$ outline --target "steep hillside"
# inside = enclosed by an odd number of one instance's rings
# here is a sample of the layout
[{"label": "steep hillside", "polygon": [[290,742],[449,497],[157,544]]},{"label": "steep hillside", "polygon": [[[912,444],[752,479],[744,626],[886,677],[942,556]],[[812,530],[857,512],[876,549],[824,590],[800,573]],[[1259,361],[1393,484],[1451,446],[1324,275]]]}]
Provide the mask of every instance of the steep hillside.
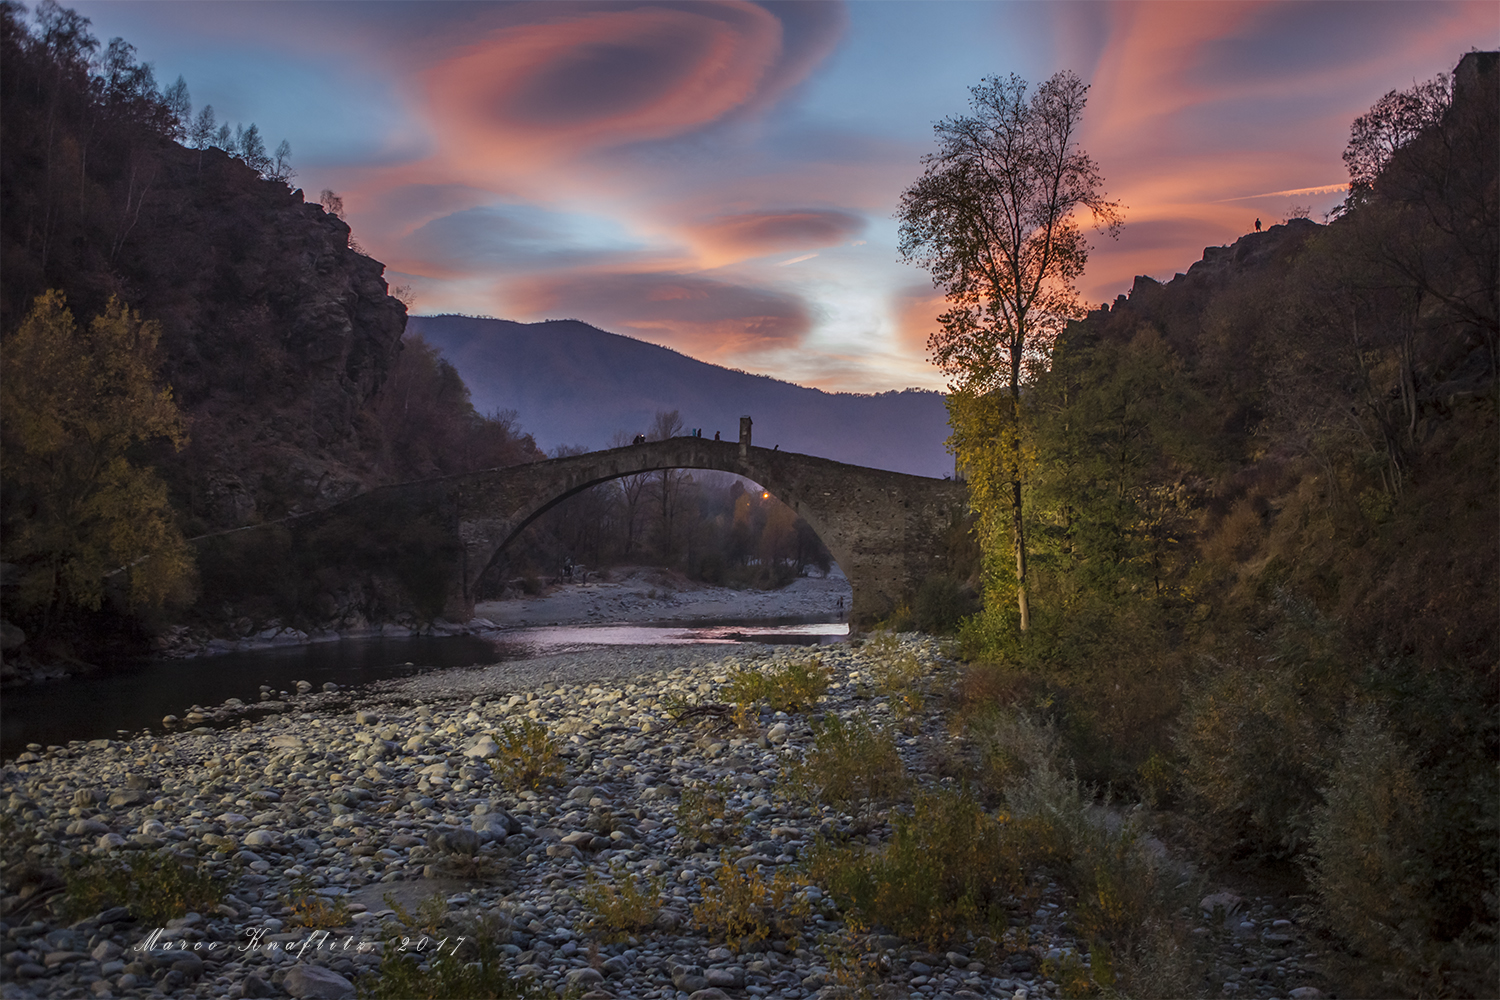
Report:
[{"label": "steep hillside", "polygon": [[55,10],[34,35],[9,5],[3,21],[3,141],[0,145],[0,252],[6,278],[0,292],[0,330],[9,335],[42,291],[62,289],[76,315],[85,318],[101,312],[112,295],[161,325],[161,375],[188,419],[189,448],[155,455],[189,534],[314,507],[360,489],[369,478],[360,414],[399,352],[405,309],[386,293],[382,264],[351,249],[347,225],[287,186],[217,148],[185,149],[181,122],[152,83],[150,66],[113,62],[96,76],[86,21]]},{"label": "steep hillside", "polygon": [[646,432],[657,410],[679,410],[686,426],[737,439],[740,416],[752,416],[755,443],[872,467],[934,477],[952,473],[952,458],[946,454],[947,416],[941,394],[920,389],[869,395],[829,393],[698,361],[671,350],[603,331],[578,321],[564,320],[529,324],[447,315],[410,317],[406,328],[439,348],[469,385],[478,410],[511,409],[543,448],[580,444],[593,449],[606,447],[616,432]]}]

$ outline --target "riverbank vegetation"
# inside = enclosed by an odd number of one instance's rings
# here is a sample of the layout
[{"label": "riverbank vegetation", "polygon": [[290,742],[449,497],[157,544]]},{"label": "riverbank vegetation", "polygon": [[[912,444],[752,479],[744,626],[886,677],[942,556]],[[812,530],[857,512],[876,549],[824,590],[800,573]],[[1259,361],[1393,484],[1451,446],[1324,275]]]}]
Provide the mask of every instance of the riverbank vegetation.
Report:
[{"label": "riverbank vegetation", "polygon": [[[1130,295],[1068,323],[1070,271],[1054,274],[1053,335],[1022,344],[1018,316],[989,300],[961,267],[932,270],[953,306],[932,351],[954,378],[952,444],[969,476],[983,554],[984,609],[960,630],[974,690],[1037,713],[1055,726],[1082,778],[1167,810],[1169,830],[1217,864],[1276,868],[1305,880],[1312,913],[1348,960],[1341,975],[1359,995],[1478,995],[1493,987],[1500,912],[1500,799],[1497,795],[1500,566],[1497,400],[1500,366],[1497,57],[1472,52],[1449,77],[1386,97],[1356,123],[1350,145],[1351,195],[1327,226],[1294,209],[1284,223],[1217,249],[1167,285],[1139,277]],[[975,253],[975,243],[949,242],[944,252]],[[1019,391],[1011,391],[1011,363],[1022,364]]]}]

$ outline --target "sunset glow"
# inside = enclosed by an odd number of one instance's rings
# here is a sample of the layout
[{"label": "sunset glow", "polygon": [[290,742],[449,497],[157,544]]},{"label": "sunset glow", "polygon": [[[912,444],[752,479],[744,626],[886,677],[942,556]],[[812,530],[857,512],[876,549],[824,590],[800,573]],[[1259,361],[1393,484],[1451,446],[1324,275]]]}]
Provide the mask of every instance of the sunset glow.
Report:
[{"label": "sunset glow", "polygon": [[1128,290],[1137,273],[1167,280],[1216,246],[1305,207],[1316,220],[1341,200],[1346,175],[1340,158],[1351,121],[1385,93],[1450,70],[1467,50],[1500,46],[1500,18],[1494,3],[759,3],[719,3],[77,3],[101,40],[122,35],[165,83],[184,75],[196,108],[212,103],[221,120],[256,122],[269,139],[290,139],[299,184],[313,200],[325,187],[341,193],[358,242],[416,295],[414,313],[464,312],[524,321],[572,317],[714,362],[829,389],[868,391],[943,384],[924,352],[940,303],[925,274],[897,260],[895,210],[902,189],[918,175],[937,119],[966,110],[967,87],[986,75],[1016,73],[1034,83],[1067,68],[1093,84],[1081,144],[1102,168],[1108,195],[1126,207],[1120,239],[1099,238],[1079,292],[1096,305]]}]

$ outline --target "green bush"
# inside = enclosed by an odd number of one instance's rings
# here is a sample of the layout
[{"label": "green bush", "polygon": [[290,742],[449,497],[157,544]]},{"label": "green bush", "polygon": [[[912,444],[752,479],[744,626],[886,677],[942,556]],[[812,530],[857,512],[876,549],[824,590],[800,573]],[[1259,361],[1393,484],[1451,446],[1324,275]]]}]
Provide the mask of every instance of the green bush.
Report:
[{"label": "green bush", "polygon": [[802,712],[812,708],[828,689],[830,674],[818,658],[788,662],[768,670],[761,670],[754,667],[740,668],[733,672],[721,692],[724,698],[738,707],[743,715],[756,706],[765,706],[773,711]]},{"label": "green bush", "polygon": [[686,786],[681,793],[676,813],[677,828],[683,844],[690,850],[701,844],[723,843],[737,838],[743,826],[744,816],[741,810],[728,808],[728,800],[731,793],[727,780],[721,780],[709,786]]},{"label": "green bush", "polygon": [[907,786],[908,777],[891,732],[872,723],[864,713],[857,713],[846,719],[831,713],[814,726],[814,743],[803,759],[790,768],[789,781],[809,799],[846,807],[864,798],[874,802],[887,801],[901,795]]},{"label": "green bush", "polygon": [[1289,857],[1307,846],[1312,811],[1320,799],[1318,790],[1329,737],[1329,707],[1309,698],[1296,665],[1257,663],[1252,666],[1226,666],[1201,681],[1191,696],[1180,720],[1177,748],[1183,760],[1182,782],[1187,806],[1195,815],[1204,842],[1219,853]]},{"label": "green bush", "polygon": [[494,732],[493,737],[501,752],[496,762],[503,782],[514,791],[537,788],[561,778],[565,772],[556,742],[549,735],[545,725],[530,719],[522,718],[505,723]]},{"label": "green bush", "polygon": [[115,856],[97,858],[65,875],[66,890],[65,909],[75,920],[116,905],[125,905],[138,920],[149,926],[160,926],[187,913],[210,910],[217,905],[229,889],[229,881],[186,862],[171,853],[161,852],[136,853],[127,858]]},{"label": "green bush", "polygon": [[1193,900],[1191,880],[1170,868],[1164,853],[1135,822],[1094,804],[1094,796],[1078,779],[1061,752],[1062,740],[1056,727],[1019,712],[997,713],[973,724],[984,746],[982,774],[1006,803],[1000,848],[1022,873],[1049,872],[1074,895],[1075,926],[1091,950],[1091,966],[1055,970],[1079,993],[1101,990],[1144,996],[1184,996],[1191,984],[1192,951],[1181,913]]},{"label": "green bush", "polygon": [[967,791],[918,792],[911,814],[897,814],[892,839],[882,852],[870,853],[859,847],[839,848],[820,842],[808,869],[862,928],[885,927],[899,935],[920,940],[935,948],[969,930],[1004,929],[1007,899],[1020,906],[1017,896],[1025,891],[1025,872],[1014,852],[1005,850],[1004,818],[986,813]]},{"label": "green bush", "polygon": [[554,996],[509,976],[500,946],[503,932],[493,916],[487,916],[456,930],[435,935],[393,921],[386,925],[381,962],[373,977],[360,979],[360,995],[371,1000],[516,1000]]},{"label": "green bush", "polygon": [[975,595],[963,587],[958,580],[943,574],[937,574],[927,578],[919,588],[912,607],[911,618],[916,629],[933,635],[946,635],[955,632],[963,620],[979,611],[979,604]]},{"label": "green bush", "polygon": [[[1441,787],[1431,770],[1419,769],[1420,757],[1395,730],[1382,706],[1367,705],[1351,714],[1337,748],[1322,807],[1316,809],[1306,867],[1318,898],[1317,916],[1351,953],[1343,971],[1357,991],[1387,995],[1480,995],[1496,981],[1497,904],[1494,889],[1497,872],[1493,774],[1474,782],[1468,794]],[[1467,916],[1456,926],[1450,913],[1457,908]],[[1465,809],[1462,799],[1471,797],[1480,810]],[[1454,831],[1455,820],[1478,829]]]},{"label": "green bush", "polygon": [[794,949],[800,942],[800,932],[811,911],[810,903],[798,891],[804,886],[791,869],[779,868],[769,880],[757,870],[742,870],[727,857],[723,857],[713,879],[699,881],[703,901],[693,907],[694,924],[711,937],[724,940],[730,949],[737,952],[773,938],[787,939]]},{"label": "green bush", "polygon": [[903,645],[895,633],[879,629],[861,648],[861,658],[868,663],[875,692],[890,699],[893,713],[899,717],[904,717],[921,709],[925,701],[925,695],[921,683],[929,671],[929,666],[910,645]]},{"label": "green bush", "polygon": [[666,891],[666,876],[632,875],[620,864],[612,862],[609,880],[601,879],[593,869],[586,876],[580,900],[594,915],[583,928],[587,932],[599,934],[613,941],[622,940],[629,935],[652,928],[660,910],[660,898]]}]

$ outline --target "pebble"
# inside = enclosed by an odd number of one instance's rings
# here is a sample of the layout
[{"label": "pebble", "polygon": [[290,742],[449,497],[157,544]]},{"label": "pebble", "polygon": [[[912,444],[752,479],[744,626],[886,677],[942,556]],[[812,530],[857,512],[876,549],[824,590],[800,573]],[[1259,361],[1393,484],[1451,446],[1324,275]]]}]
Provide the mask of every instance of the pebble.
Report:
[{"label": "pebble", "polygon": [[[67,928],[42,907],[0,926],[6,948],[0,976],[34,995],[351,997],[369,982],[391,891],[413,909],[421,892],[439,892],[453,915],[487,915],[510,933],[505,948],[514,973],[532,975],[550,991],[666,1000],[833,995],[829,967],[815,940],[842,927],[841,916],[815,887],[803,894],[820,914],[800,948],[783,941],[739,954],[696,931],[691,914],[721,857],[678,830],[677,807],[683,788],[719,786],[742,827],[721,847],[739,868],[769,874],[796,861],[822,831],[851,831],[856,817],[789,797],[779,785],[786,765],[812,743],[811,718],[762,713],[759,735],[675,725],[668,710],[673,701],[711,701],[732,670],[820,657],[833,681],[815,713],[871,711],[866,654],[842,643],[813,650],[745,645],[729,655],[681,646],[588,649],[478,668],[426,673],[335,693],[301,682],[277,712],[227,728],[38,748],[0,766],[0,800],[8,797],[34,861],[56,865],[67,855],[124,854],[149,845],[190,853],[209,869],[237,879],[221,906],[156,929],[137,926],[116,908]],[[893,936],[879,938],[888,997],[1056,996],[1043,957],[1088,954],[1069,927],[1068,900],[1052,885],[1028,925],[1030,951],[977,956],[972,941],[935,955]],[[1204,918],[1234,912],[1230,925],[1201,928],[1216,956],[1208,980],[1235,995],[1307,997],[1313,963],[1301,928],[1235,895],[1233,903],[1204,898]],[[662,876],[668,889],[656,931],[602,946],[582,935],[585,876],[614,870]],[[519,718],[541,722],[560,743],[565,780],[516,793],[496,779],[499,730]],[[322,947],[282,902],[298,892],[346,904],[352,922],[335,933],[368,948]],[[900,746],[910,772],[931,776],[948,728],[935,708]],[[925,636],[901,639],[937,675],[955,668]],[[887,816],[875,812],[857,832],[888,835]],[[4,913],[17,913],[21,887],[5,885]],[[493,879],[466,878],[465,862],[500,873]]]}]

